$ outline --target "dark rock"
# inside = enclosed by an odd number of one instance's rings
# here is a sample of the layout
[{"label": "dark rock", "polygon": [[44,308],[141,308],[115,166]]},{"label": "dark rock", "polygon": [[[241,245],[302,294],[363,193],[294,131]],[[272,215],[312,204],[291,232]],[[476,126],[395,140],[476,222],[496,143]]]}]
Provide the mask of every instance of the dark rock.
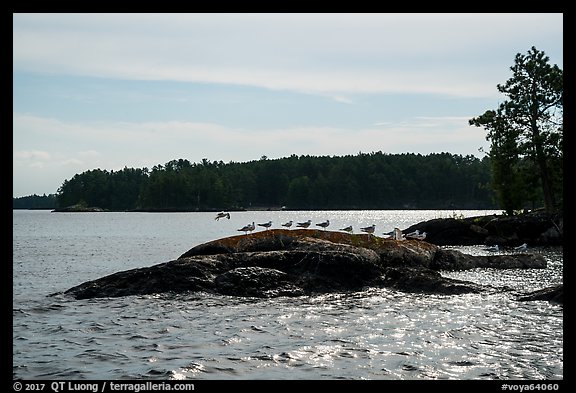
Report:
[{"label": "dark rock", "polygon": [[286,230],[278,229],[220,239],[194,247],[175,260],[148,267],[120,272],[75,286],[64,292],[78,299],[150,294],[168,292],[195,292],[200,291],[239,296],[269,297],[274,296],[289,296],[358,290],[371,286],[386,286],[403,291],[444,294],[452,294],[479,291],[481,287],[474,284],[442,277],[438,270],[457,270],[478,267],[541,267],[539,259],[528,254],[475,257],[452,250],[444,250],[425,241],[413,240],[396,241],[365,234],[353,234],[316,230]]},{"label": "dark rock", "polygon": [[407,292],[411,292],[448,295],[480,292],[485,289],[479,285],[465,281],[447,278],[442,276],[437,272],[430,269],[407,267],[402,268],[388,268],[383,281],[384,286]]},{"label": "dark rock", "polygon": [[192,260],[177,260],[163,263],[145,268],[133,269],[116,273],[91,281],[86,282],[70,289],[65,292],[79,299],[153,294],[166,292],[205,291],[214,290],[214,276],[226,270],[219,261],[211,257]]},{"label": "dark rock", "polygon": [[534,211],[511,216],[500,215],[482,216],[462,218],[440,218],[418,223],[409,227],[402,232],[407,233],[417,230],[427,233],[426,241],[438,245],[458,245],[497,244],[507,246],[516,246],[526,242],[530,246],[563,245],[563,214],[549,213],[542,211]]},{"label": "dark rock", "polygon": [[438,247],[430,243],[416,240],[397,241],[383,238],[368,234],[356,234],[319,230],[307,230],[303,229],[295,230],[274,229],[255,233],[248,235],[240,235],[216,240],[196,246],[180,256],[180,258],[198,255],[210,255],[226,253],[230,254],[242,252],[260,252],[277,250],[324,251],[345,251],[355,247],[353,252],[357,253],[367,249],[376,252],[380,258],[378,263],[383,266],[428,266],[433,259]]},{"label": "dark rock", "polygon": [[558,285],[549,287],[534,291],[519,297],[518,300],[521,301],[534,301],[539,300],[548,301],[556,303],[563,304],[563,283]]},{"label": "dark rock", "polygon": [[[194,255],[146,268],[134,269],[117,273],[73,287],[65,292],[79,299],[98,297],[111,297],[169,292],[204,291],[245,296],[299,295],[305,293],[319,293],[336,291],[357,290],[369,284],[383,273],[383,269],[379,264],[380,259],[375,251],[343,244],[335,244],[317,239],[299,239],[303,250],[289,250],[227,253],[212,255]],[[273,283],[279,285],[275,290]]]},{"label": "dark rock", "polygon": [[547,267],[547,260],[541,255],[528,253],[475,256],[465,254],[457,250],[443,249],[439,249],[435,255],[434,261],[430,264],[430,268],[436,270],[454,271],[455,270],[464,270],[476,268],[492,268],[503,269],[526,268],[535,268],[542,269]]},{"label": "dark rock", "polygon": [[278,270],[258,267],[243,267],[230,270],[220,275],[215,278],[215,285],[219,293],[227,295],[261,297],[294,296],[300,296],[304,294],[303,289],[296,286],[291,283],[287,273]]}]

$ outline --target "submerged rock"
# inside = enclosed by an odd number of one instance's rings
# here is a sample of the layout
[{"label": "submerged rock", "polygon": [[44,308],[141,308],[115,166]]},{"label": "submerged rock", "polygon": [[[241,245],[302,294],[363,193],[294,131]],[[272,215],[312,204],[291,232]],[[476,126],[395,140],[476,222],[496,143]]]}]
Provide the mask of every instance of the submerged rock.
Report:
[{"label": "submerged rock", "polygon": [[519,297],[518,300],[521,301],[532,301],[541,300],[548,301],[556,303],[563,304],[563,284],[553,286],[534,291]]},{"label": "submerged rock", "polygon": [[440,249],[436,252],[435,257],[430,266],[433,270],[445,270],[449,271],[466,270],[476,268],[516,269],[520,269],[533,268],[542,269],[547,267],[547,261],[542,255],[529,253],[517,254],[484,255],[476,256],[465,254],[457,250],[444,249]]},{"label": "submerged rock", "polygon": [[407,292],[412,292],[449,295],[467,293],[474,293],[483,291],[485,288],[479,285],[460,280],[443,277],[439,272],[433,270],[409,267],[404,268],[391,268],[387,270],[383,282],[384,286]]},{"label": "submerged rock", "polygon": [[228,295],[261,297],[290,296],[359,290],[368,287],[390,287],[401,291],[437,294],[453,294],[482,291],[483,287],[472,283],[443,277],[439,271],[467,269],[475,267],[518,268],[546,268],[546,261],[541,257],[527,253],[481,257],[467,255],[455,250],[444,250],[428,242],[417,240],[396,241],[367,234],[351,234],[321,230],[295,230],[275,229],[244,235],[233,236],[205,243],[194,247],[175,260],[144,268],[134,269],[116,273],[70,288],[65,293],[79,299],[153,294],[167,292],[195,292],[202,291]]}]

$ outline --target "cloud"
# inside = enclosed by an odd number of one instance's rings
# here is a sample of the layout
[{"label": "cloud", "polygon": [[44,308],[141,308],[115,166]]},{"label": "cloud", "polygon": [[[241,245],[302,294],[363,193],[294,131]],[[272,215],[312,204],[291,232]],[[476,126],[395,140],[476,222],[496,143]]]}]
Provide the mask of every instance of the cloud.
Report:
[{"label": "cloud", "polygon": [[14,160],[38,160],[42,161],[49,160],[51,157],[50,153],[49,153],[45,151],[39,151],[33,150],[35,151],[18,151],[14,152],[13,156]]},{"label": "cloud", "polygon": [[[318,93],[333,93],[335,97],[343,97],[342,93],[416,92],[469,97],[494,97],[494,86],[504,80],[516,52],[528,50],[529,46],[553,34],[562,35],[562,14],[521,14],[145,14],[15,14],[13,32],[13,65],[15,70],[35,72],[93,76],[122,79],[163,80],[243,85]],[[556,49],[562,57],[562,43],[558,41]]]},{"label": "cloud", "polygon": [[435,151],[430,146],[446,145],[458,140],[467,141],[473,150],[481,139],[475,127],[468,127],[467,117],[417,117],[403,121],[383,123],[377,126],[351,128],[319,126],[305,126],[256,129],[234,128],[212,123],[199,123],[180,121],[152,122],[106,122],[82,123],[60,122],[54,119],[14,114],[14,127],[18,146],[44,130],[58,128],[59,135],[66,143],[52,146],[52,150],[34,151],[14,149],[14,160],[30,159],[57,160],[64,156],[82,162],[116,166],[146,159],[149,165],[162,164],[174,158],[186,158],[197,161],[205,157],[217,160],[222,159],[240,161],[255,159],[263,155],[280,157],[295,154],[329,155],[352,154],[359,151],[376,151],[396,146],[392,153],[407,151],[420,151],[424,153]]},{"label": "cloud", "polygon": [[353,102],[353,100],[347,97],[346,97],[339,95],[330,96],[332,97],[330,98],[337,102],[347,104],[352,104]]}]

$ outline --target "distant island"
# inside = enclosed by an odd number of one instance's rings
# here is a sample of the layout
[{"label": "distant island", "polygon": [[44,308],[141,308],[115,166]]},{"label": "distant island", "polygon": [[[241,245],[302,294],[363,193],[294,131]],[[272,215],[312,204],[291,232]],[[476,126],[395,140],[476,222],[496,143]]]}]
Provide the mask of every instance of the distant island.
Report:
[{"label": "distant island", "polygon": [[13,209],[18,209],[41,210],[56,209],[58,205],[56,194],[42,195],[42,196],[34,194],[25,197],[13,198]]},{"label": "distant island", "polygon": [[498,209],[491,186],[491,175],[490,159],[444,153],[422,154],[388,154],[377,152],[343,156],[293,156],[277,159],[268,159],[265,155],[258,160],[241,163],[203,160],[196,164],[184,159],[175,160],[151,168],[126,168],[116,171],[99,169],[89,170],[64,181],[54,196],[13,198],[13,209],[37,208],[40,201],[44,202],[43,208],[52,208],[56,210],[81,211],[83,207],[96,207],[106,211],[181,211],[288,210],[439,209]]}]

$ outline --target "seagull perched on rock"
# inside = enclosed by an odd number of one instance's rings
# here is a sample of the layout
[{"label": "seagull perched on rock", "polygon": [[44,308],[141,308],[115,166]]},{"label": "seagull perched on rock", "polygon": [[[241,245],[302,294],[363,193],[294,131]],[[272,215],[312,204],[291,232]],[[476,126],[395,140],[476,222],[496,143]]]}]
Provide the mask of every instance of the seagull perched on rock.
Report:
[{"label": "seagull perched on rock", "polygon": [[394,240],[398,240],[400,241],[405,240],[405,236],[399,228],[394,228],[393,235],[394,236],[392,236]]},{"label": "seagull perched on rock", "polygon": [[351,225],[344,228],[339,229],[342,231],[344,231],[350,233],[354,232],[353,231],[353,227]]},{"label": "seagull perched on rock", "polygon": [[499,251],[499,247],[496,243],[496,245],[491,246],[484,249],[486,251],[493,252],[497,252]]},{"label": "seagull perched on rock", "polygon": [[309,220],[305,222],[301,222],[297,223],[297,227],[306,228],[308,228],[311,224],[311,220]]},{"label": "seagull perched on rock", "polygon": [[218,219],[225,218],[230,219],[230,213],[226,212],[226,213],[224,212],[220,212],[220,214],[219,212],[215,218],[215,220],[220,220]]},{"label": "seagull perched on rock", "polygon": [[424,232],[420,233],[419,230],[417,230],[409,234],[406,234],[405,237],[410,239],[423,240],[426,238],[426,232]]},{"label": "seagull perched on rock", "polygon": [[523,244],[514,248],[515,251],[526,251],[527,249],[527,243],[523,243]]},{"label": "seagull perched on rock", "polygon": [[373,223],[373,225],[366,227],[360,228],[361,231],[371,234],[373,234],[375,230],[375,226]]},{"label": "seagull perched on rock", "polygon": [[243,231],[246,235],[248,232],[252,232],[255,228],[255,225],[253,221],[252,224],[249,224],[245,226],[242,228],[238,229],[238,231]]},{"label": "seagull perched on rock", "polygon": [[329,220],[326,220],[326,221],[319,223],[316,224],[316,226],[319,226],[325,229],[325,228],[329,226],[330,224]]},{"label": "seagull perched on rock", "polygon": [[266,228],[267,231],[272,225],[272,221],[270,221],[266,223],[259,223],[258,225]]},{"label": "seagull perched on rock", "polygon": [[291,220],[281,225],[284,227],[289,228],[292,226],[293,223],[293,220]]}]

